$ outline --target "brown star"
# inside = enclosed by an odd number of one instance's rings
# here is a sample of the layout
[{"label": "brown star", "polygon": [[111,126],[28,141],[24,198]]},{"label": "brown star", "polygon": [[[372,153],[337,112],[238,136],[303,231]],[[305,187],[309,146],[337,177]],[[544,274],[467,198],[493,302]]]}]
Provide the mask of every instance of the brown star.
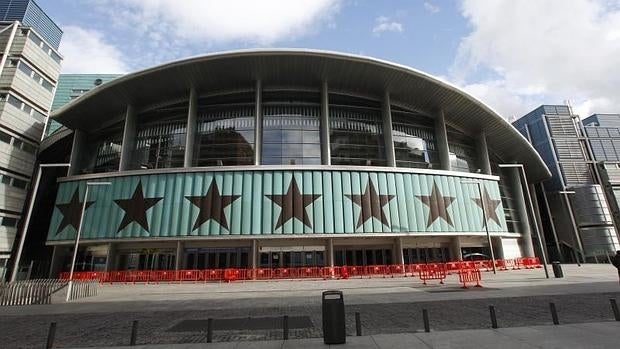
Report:
[{"label": "brown star", "polygon": [[117,231],[117,233],[124,229],[128,225],[133,222],[138,223],[145,231],[149,232],[148,220],[147,222],[146,211],[164,198],[144,198],[141,182],[139,182],[131,198],[127,199],[119,199],[114,201],[119,207],[125,211],[125,213]]},{"label": "brown star", "polygon": [[369,179],[363,195],[353,194],[344,194],[348,198],[361,208],[357,223],[356,229],[363,225],[364,222],[373,217],[380,221],[383,225],[390,226],[389,221],[383,211],[383,207],[396,195],[381,195],[377,194],[375,187],[371,180]]},{"label": "brown star", "polygon": [[306,211],[306,207],[311,204],[315,200],[321,196],[320,194],[301,194],[294,177],[290,183],[286,194],[282,195],[270,194],[272,195],[264,195],[282,208],[275,228],[276,230],[289,220],[296,217],[298,220],[303,222],[304,225],[312,227],[312,223],[309,218]]},{"label": "brown star", "polygon": [[239,195],[220,195],[215,179],[212,181],[205,196],[186,196],[187,199],[199,208],[199,213],[193,226],[192,230],[194,230],[210,219],[212,219],[226,229],[229,229],[226,217],[223,209],[241,196]]},{"label": "brown star", "polygon": [[497,226],[501,224],[498,216],[496,210],[501,203],[501,199],[497,200],[491,199],[491,198],[486,188],[483,188],[483,196],[482,200],[479,198],[472,198],[480,208],[484,210],[484,213],[487,221],[483,222],[483,228],[489,219],[490,219],[496,222]]},{"label": "brown star", "polygon": [[[64,204],[57,204],[56,206],[60,211],[63,217],[56,234],[60,233],[68,226],[72,226],[77,232],[80,222],[81,212],[82,208],[82,204],[79,198],[79,190],[80,189],[76,188],[69,202]],[[86,203],[85,209],[88,209],[95,201],[91,201]]]},{"label": "brown star", "polygon": [[455,199],[454,197],[444,196],[441,193],[435,182],[434,181],[432,191],[430,196],[415,196],[419,199],[427,206],[429,207],[429,216],[427,224],[427,228],[431,226],[438,218],[444,219],[449,225],[453,226],[452,221],[447,209]]}]

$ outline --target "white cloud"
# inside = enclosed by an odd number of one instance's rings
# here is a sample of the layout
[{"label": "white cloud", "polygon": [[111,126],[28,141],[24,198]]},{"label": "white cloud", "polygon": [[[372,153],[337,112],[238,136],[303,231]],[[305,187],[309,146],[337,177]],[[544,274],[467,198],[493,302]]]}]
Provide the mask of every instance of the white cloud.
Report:
[{"label": "white cloud", "polygon": [[[585,116],[593,112],[620,112],[620,95],[616,92],[620,82],[619,58],[620,54],[620,0],[540,0],[533,3],[527,0],[464,0],[461,11],[472,27],[472,32],[461,41],[458,54],[451,71],[451,78],[459,84],[467,86],[470,91],[496,108],[506,116],[516,113],[522,115],[533,108],[528,102],[547,103],[560,103],[565,100],[571,100],[575,110]],[[480,71],[490,71],[491,78],[480,78]]]},{"label": "white cloud", "polygon": [[97,31],[86,29],[76,26],[63,26],[64,33],[59,50],[64,57],[62,68],[62,73],[122,73],[127,72],[128,68],[123,61],[123,56],[119,50],[105,41],[103,34]]},{"label": "white cloud", "polygon": [[340,0],[315,0],[311,1],[289,0],[263,0],[259,1],[235,0],[218,1],[210,0],[185,0],[181,1],[161,0],[98,0],[98,9],[111,13],[116,25],[121,25],[153,35],[152,40],[160,41],[179,40],[207,44],[236,41],[251,42],[261,44],[270,44],[277,41],[305,35],[316,29],[317,24],[330,21],[339,8]]},{"label": "white cloud", "polygon": [[431,13],[436,13],[440,11],[440,10],[439,6],[437,6],[429,2],[424,2],[424,6],[427,11]]},{"label": "white cloud", "polygon": [[380,16],[375,19],[375,25],[372,30],[373,34],[378,35],[384,32],[401,32],[404,30],[402,24],[398,22],[389,20],[391,19],[384,16]]}]

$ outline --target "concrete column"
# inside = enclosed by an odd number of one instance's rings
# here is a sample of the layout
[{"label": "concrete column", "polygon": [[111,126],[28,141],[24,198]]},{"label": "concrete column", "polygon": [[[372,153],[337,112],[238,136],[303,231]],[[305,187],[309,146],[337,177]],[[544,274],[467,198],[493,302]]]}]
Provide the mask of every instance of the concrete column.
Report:
[{"label": "concrete column", "polygon": [[74,133],[70,159],[70,167],[68,173],[69,176],[78,175],[81,171],[83,169],[82,154],[84,150],[87,145],[86,132],[76,129],[75,128]]},{"label": "concrete column", "polygon": [[188,114],[186,132],[186,138],[184,162],[184,167],[192,167],[192,162],[194,154],[194,149],[196,133],[197,125],[197,94],[196,89],[192,87],[189,94],[188,109]]},{"label": "concrete column", "polygon": [[514,200],[518,216],[521,236],[520,242],[524,257],[534,257],[533,243],[532,243],[530,222],[528,216],[523,190],[518,168],[509,168],[505,170],[510,171],[511,186],[513,186]]},{"label": "concrete column", "polygon": [[321,92],[321,119],[320,128],[321,150],[321,163],[324,165],[331,165],[330,133],[329,116],[329,101],[328,86],[327,82],[323,82]]},{"label": "concrete column", "polygon": [[390,97],[389,92],[386,91],[383,98],[382,105],[383,134],[384,138],[386,158],[387,160],[387,166],[392,167],[396,167],[395,152],[393,139],[392,132],[392,122],[390,101]]},{"label": "concrete column", "polygon": [[256,239],[252,239],[251,245],[250,258],[250,267],[253,269],[257,268],[258,264],[258,244]]},{"label": "concrete column", "polygon": [[542,240],[540,244],[544,250],[540,252],[545,255],[547,261],[549,260],[548,256],[547,245],[542,224],[542,219],[540,213],[540,208],[537,195],[536,194],[536,190],[534,184],[529,184],[529,190],[532,202],[533,208],[532,206],[534,212],[536,216],[535,222],[537,226],[538,232],[540,232],[540,237]]},{"label": "concrete column", "polygon": [[402,237],[397,237],[395,240],[395,245],[394,264],[404,265],[403,245],[402,244]]},{"label": "concrete column", "polygon": [[503,256],[505,256],[503,248],[502,237],[494,236],[496,237],[491,237],[491,240],[494,250],[495,259],[502,259],[506,258]]},{"label": "concrete column", "polygon": [[49,278],[57,278],[61,271],[62,271],[62,267],[63,261],[68,251],[65,247],[57,245],[53,247],[53,251],[52,258],[50,263]]},{"label": "concrete column", "polygon": [[461,241],[459,236],[456,236],[452,238],[451,245],[451,249],[452,259],[455,260],[461,260],[463,259],[462,252],[462,248]]},{"label": "concrete column", "polygon": [[108,254],[107,252],[105,271],[112,271],[116,269],[117,268],[116,263],[116,254],[117,246],[115,243],[112,243],[108,244]]},{"label": "concrete column", "polygon": [[442,170],[451,170],[451,169],[448,140],[447,136],[447,132],[443,110],[439,110],[435,115],[435,137],[437,150],[439,154],[440,166]]},{"label": "concrete column", "polygon": [[483,130],[478,136],[476,140],[476,147],[478,158],[480,169],[482,173],[490,175],[492,174],[491,167],[488,150],[486,137],[486,133]]},{"label": "concrete column", "polygon": [[179,270],[184,268],[184,243],[178,239],[176,249],[175,266],[175,270]]},{"label": "concrete column", "polygon": [[334,267],[334,256],[333,243],[333,239],[329,238],[328,240],[327,238],[326,254],[327,267]]},{"label": "concrete column", "polygon": [[134,107],[131,105],[127,106],[123,137],[120,161],[119,171],[125,171],[131,169],[132,163],[132,155],[135,150],[135,142],[137,131],[137,118]]},{"label": "concrete column", "polygon": [[263,121],[262,112],[262,85],[261,80],[256,80],[255,97],[255,145],[254,149],[255,151],[255,155],[254,164],[258,166],[261,162],[262,154],[262,125]]}]

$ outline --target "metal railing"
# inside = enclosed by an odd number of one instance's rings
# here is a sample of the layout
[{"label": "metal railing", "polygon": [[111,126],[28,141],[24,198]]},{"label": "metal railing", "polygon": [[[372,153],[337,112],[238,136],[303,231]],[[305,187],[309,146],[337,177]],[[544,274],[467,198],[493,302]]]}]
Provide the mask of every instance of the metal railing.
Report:
[{"label": "metal railing", "polygon": [[[0,306],[24,305],[39,304],[51,304],[53,295],[60,291],[68,285],[68,280],[56,279],[38,279],[34,280],[29,280],[17,281],[6,283],[0,283]],[[69,299],[73,300],[97,295],[98,291],[98,282],[94,280],[74,280],[73,285]]]}]

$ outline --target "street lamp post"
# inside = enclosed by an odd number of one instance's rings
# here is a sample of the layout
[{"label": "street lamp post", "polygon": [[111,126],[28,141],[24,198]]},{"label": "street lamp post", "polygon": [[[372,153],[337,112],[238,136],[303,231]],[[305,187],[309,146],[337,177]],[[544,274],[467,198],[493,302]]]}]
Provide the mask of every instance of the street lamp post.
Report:
[{"label": "street lamp post", "polygon": [[476,184],[479,194],[481,204],[482,212],[483,224],[485,228],[487,239],[489,246],[491,255],[492,263],[493,273],[496,274],[496,266],[494,250],[491,239],[486,215],[486,208],[482,190],[482,185],[480,181],[463,181],[460,183],[467,184]]},{"label": "street lamp post", "polygon": [[35,184],[32,191],[29,203],[25,221],[23,226],[19,244],[16,254],[10,281],[13,282],[15,281],[19,270],[19,266],[24,245],[33,209],[36,196],[40,182],[42,170],[43,168],[58,167],[70,167],[70,163],[49,163],[45,164],[39,164],[36,177]]},{"label": "street lamp post", "polygon": [[545,247],[543,244],[541,235],[540,231],[536,222],[536,215],[534,211],[533,204],[530,191],[528,186],[524,168],[522,164],[498,164],[498,167],[503,168],[519,168],[519,176],[522,183],[525,183],[525,192],[528,198],[529,207],[533,222],[532,226],[533,226],[536,232],[539,248],[540,248],[543,260],[543,265],[545,273],[547,279],[549,279],[549,275],[547,263],[548,263]]},{"label": "street lamp post", "polygon": [[111,182],[87,182],[86,185],[85,193],[81,211],[80,219],[76,236],[72,261],[69,276],[69,282],[68,284],[66,301],[68,302],[70,300],[72,289],[73,277],[74,269],[78,251],[79,243],[84,215],[86,207],[88,196],[90,186],[103,185],[111,185]]}]

